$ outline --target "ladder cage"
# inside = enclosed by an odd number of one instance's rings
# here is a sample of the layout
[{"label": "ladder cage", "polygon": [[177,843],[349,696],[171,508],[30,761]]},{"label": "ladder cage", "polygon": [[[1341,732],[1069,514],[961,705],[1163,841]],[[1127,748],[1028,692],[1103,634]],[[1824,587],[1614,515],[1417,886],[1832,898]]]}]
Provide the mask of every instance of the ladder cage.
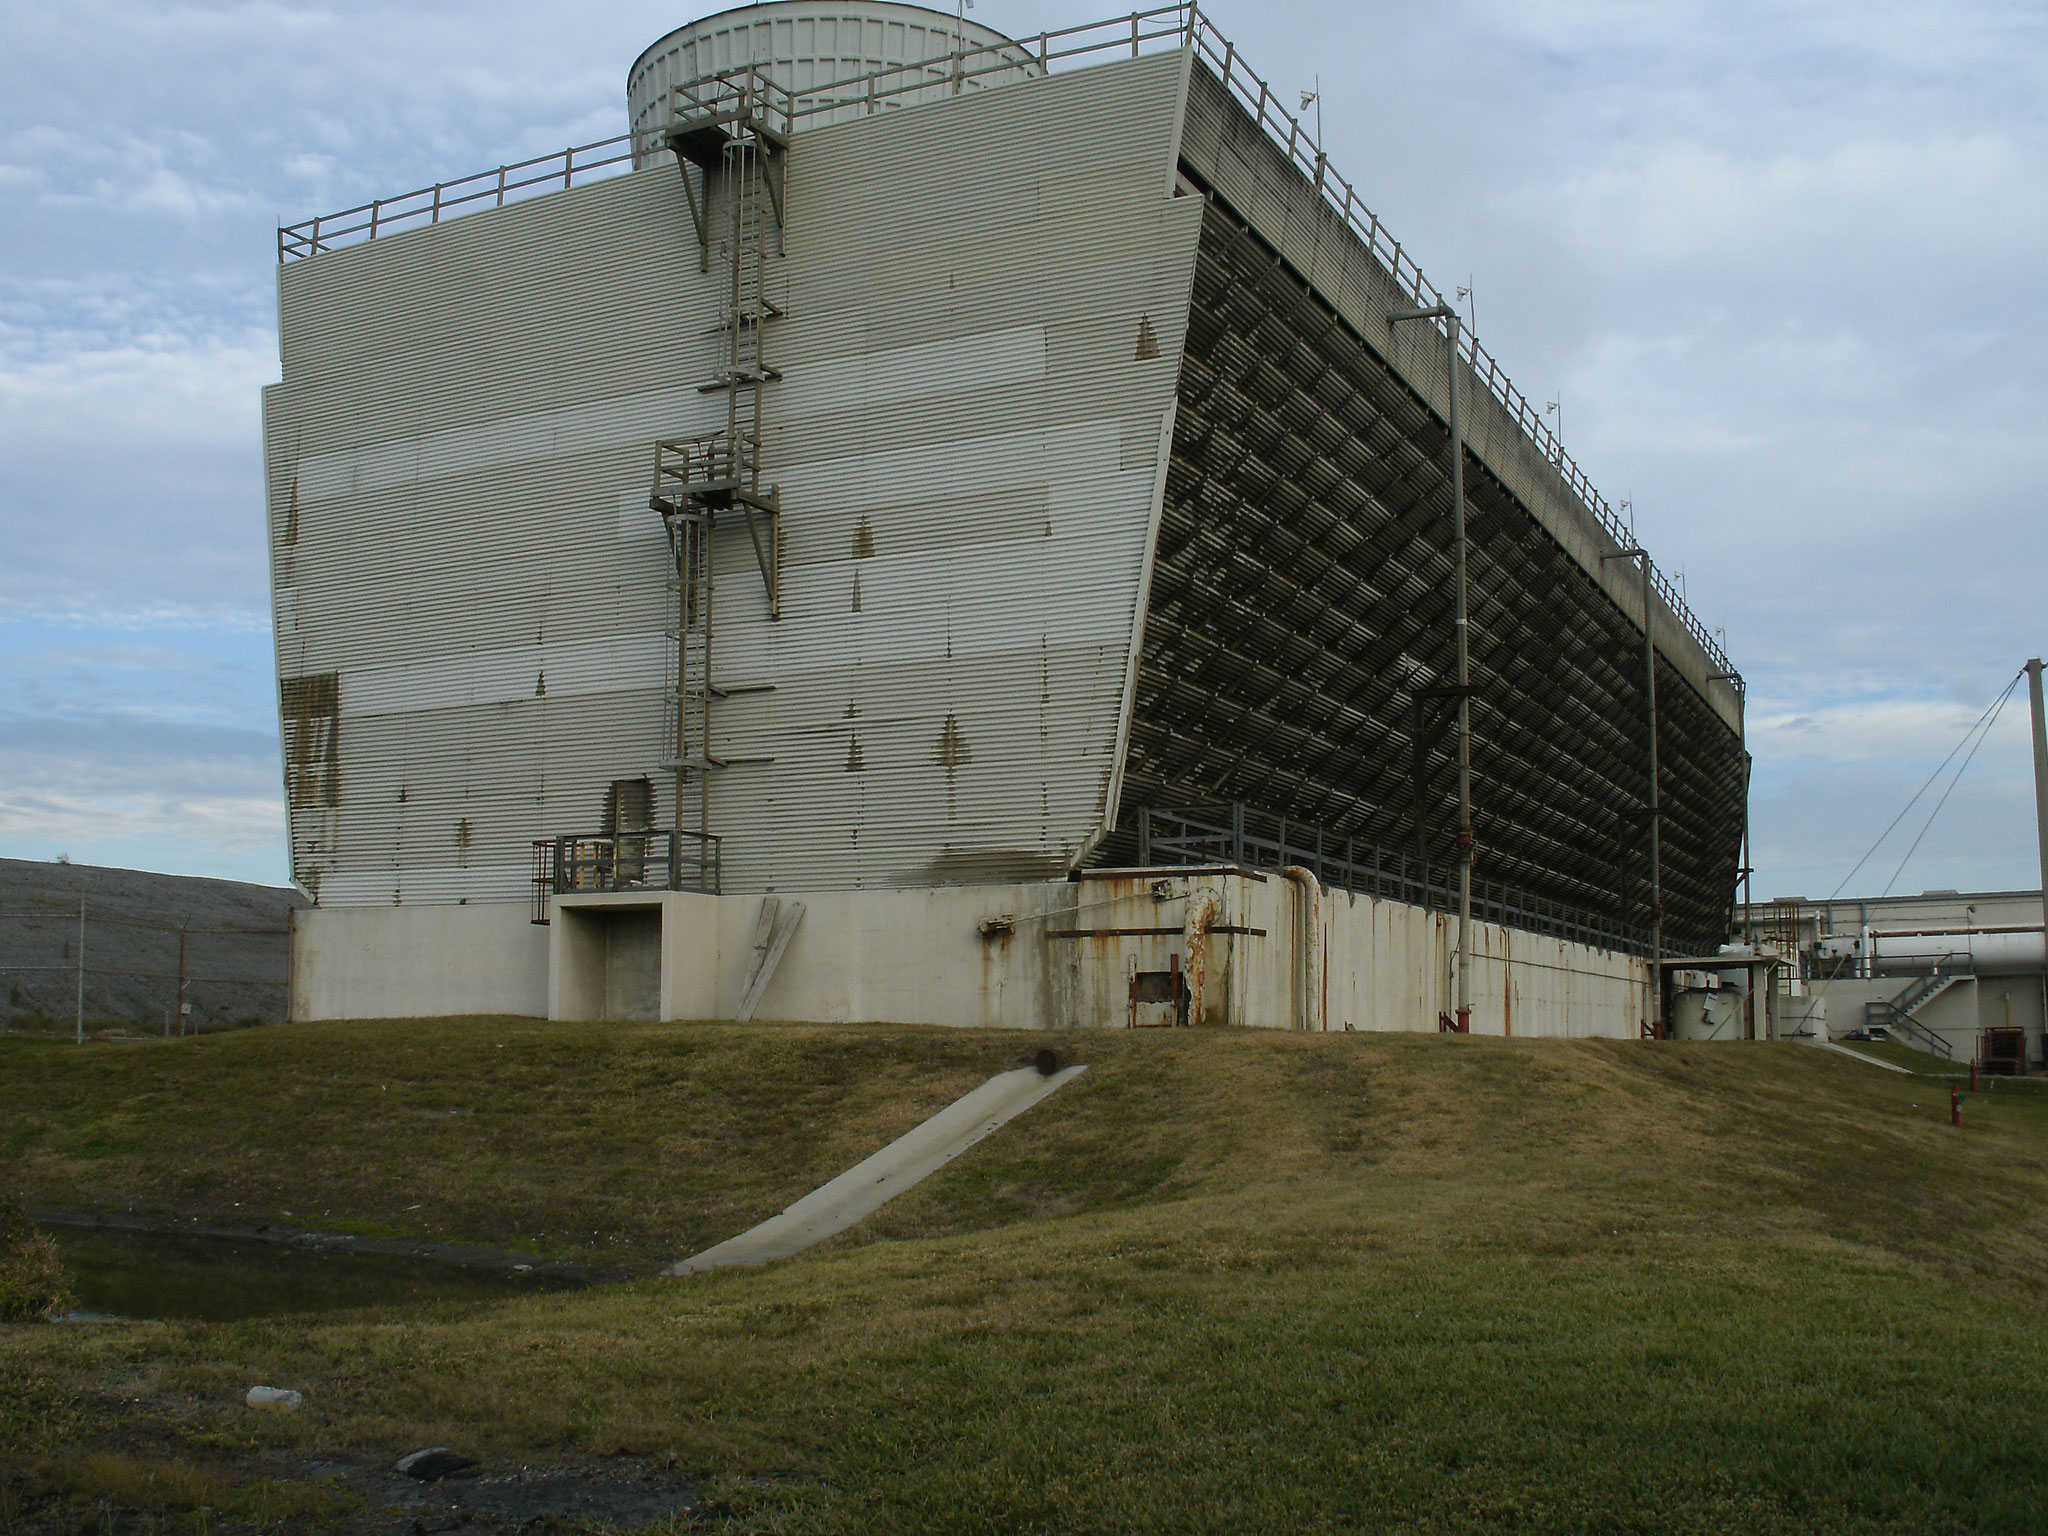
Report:
[{"label": "ladder cage", "polygon": [[712,752],[712,714],[720,692],[713,679],[714,541],[720,513],[744,524],[764,583],[770,619],[779,618],[783,538],[775,486],[764,484],[762,453],[767,386],[781,377],[768,360],[767,327],[782,312],[769,295],[769,261],[784,254],[784,162],[796,99],[753,65],[671,87],[664,141],[675,154],[699,246],[701,270],[710,274],[715,249],[720,261],[720,342],[714,374],[699,389],[726,395],[725,427],[715,434],[657,441],[649,505],[662,516],[670,545],[669,633],[676,649],[662,738],[673,755],[663,766],[673,773],[677,825],[708,841],[712,836],[712,780],[725,763]]}]

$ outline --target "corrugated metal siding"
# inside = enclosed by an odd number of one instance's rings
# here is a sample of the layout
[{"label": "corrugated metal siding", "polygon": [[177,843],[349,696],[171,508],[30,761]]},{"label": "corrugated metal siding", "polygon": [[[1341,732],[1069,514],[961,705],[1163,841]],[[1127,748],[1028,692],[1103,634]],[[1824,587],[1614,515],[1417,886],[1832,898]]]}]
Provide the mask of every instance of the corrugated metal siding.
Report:
[{"label": "corrugated metal siding", "polygon": [[[744,530],[720,534],[714,677],[776,686],[718,706],[716,751],[775,760],[724,769],[714,789],[714,829],[727,837],[727,890],[875,885],[1051,873],[1071,866],[1102,832],[1166,416],[1171,411],[1201,204],[1168,196],[1183,61],[1161,54],[800,133],[790,158],[788,259],[770,264],[785,316],[771,327],[766,459],[787,508],[784,618],[771,624]],[[674,170],[650,170],[295,263],[279,271],[284,383],[268,398],[267,439],[280,675],[339,674],[342,805],[293,809],[294,870],[332,905],[523,896],[530,838],[594,828],[610,780],[651,774],[672,817],[672,782],[661,774],[668,562],[658,517],[645,506],[652,440],[722,425],[723,400],[697,392],[718,351],[717,307]],[[1161,356],[1136,358],[1140,317],[1148,318]]]}]

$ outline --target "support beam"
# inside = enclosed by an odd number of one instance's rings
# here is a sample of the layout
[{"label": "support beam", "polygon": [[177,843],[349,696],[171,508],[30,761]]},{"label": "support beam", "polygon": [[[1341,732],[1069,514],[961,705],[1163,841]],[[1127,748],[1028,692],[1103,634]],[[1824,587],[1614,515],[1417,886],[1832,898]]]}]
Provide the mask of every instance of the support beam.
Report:
[{"label": "support beam", "polygon": [[1457,309],[1441,304],[1426,308],[1397,312],[1388,317],[1389,325],[1420,319],[1443,320],[1448,370],[1448,453],[1453,517],[1453,531],[1459,827],[1457,842],[1458,866],[1458,929],[1456,974],[1456,1031],[1470,1032],[1470,943],[1472,866],[1474,849],[1471,784],[1470,656],[1467,582],[1468,550],[1463,468],[1464,450],[1460,412],[1460,317]]},{"label": "support beam", "polygon": [[1660,1039],[1663,1033],[1662,1000],[1663,913],[1660,826],[1661,819],[1656,690],[1656,654],[1654,636],[1652,565],[1648,553],[1637,545],[1602,557],[1602,561],[1637,559],[1641,575],[1646,709],[1648,737],[1648,848],[1650,865],[1652,949],[1651,996],[1645,1023],[1646,1032]]}]

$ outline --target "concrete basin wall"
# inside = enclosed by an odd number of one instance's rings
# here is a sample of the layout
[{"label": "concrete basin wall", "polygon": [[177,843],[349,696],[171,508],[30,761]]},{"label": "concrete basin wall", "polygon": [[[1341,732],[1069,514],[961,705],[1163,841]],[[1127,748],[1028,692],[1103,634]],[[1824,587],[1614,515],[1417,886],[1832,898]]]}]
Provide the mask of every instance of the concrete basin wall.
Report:
[{"label": "concrete basin wall", "polygon": [[[1174,1024],[1317,1030],[1433,1030],[1454,1008],[1455,918],[1277,875],[1168,870],[1091,872],[1079,881],[781,894],[768,899],[805,909],[754,1010],[757,1018],[1039,1029],[1110,1028]],[[737,1017],[756,965],[764,897],[649,891],[558,896],[548,926],[532,925],[525,904],[305,910],[293,939],[293,1018],[306,1020],[494,1013],[563,1019],[713,1019]],[[1636,958],[1490,924],[1474,924],[1473,1031],[1492,1034],[1633,1036],[1643,1018],[1646,966]]]}]

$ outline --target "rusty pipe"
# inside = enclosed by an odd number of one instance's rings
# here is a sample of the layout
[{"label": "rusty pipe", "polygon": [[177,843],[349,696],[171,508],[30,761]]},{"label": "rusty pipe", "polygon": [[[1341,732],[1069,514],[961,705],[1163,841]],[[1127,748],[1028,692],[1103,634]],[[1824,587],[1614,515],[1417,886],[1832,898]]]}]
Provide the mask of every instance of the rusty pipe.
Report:
[{"label": "rusty pipe", "polygon": [[1205,990],[1207,963],[1207,941],[1210,927],[1220,913],[1220,903],[1215,891],[1204,890],[1190,893],[1183,931],[1184,947],[1186,955],[1185,976],[1188,993],[1188,1025],[1197,1027],[1204,1022]]},{"label": "rusty pipe", "polygon": [[1326,1027],[1326,1021],[1319,1018],[1316,1000],[1320,989],[1318,975],[1320,956],[1320,883],[1313,871],[1304,866],[1295,865],[1282,868],[1282,877],[1293,883],[1297,892],[1295,911],[1291,1025],[1298,1030],[1310,1031]]}]

